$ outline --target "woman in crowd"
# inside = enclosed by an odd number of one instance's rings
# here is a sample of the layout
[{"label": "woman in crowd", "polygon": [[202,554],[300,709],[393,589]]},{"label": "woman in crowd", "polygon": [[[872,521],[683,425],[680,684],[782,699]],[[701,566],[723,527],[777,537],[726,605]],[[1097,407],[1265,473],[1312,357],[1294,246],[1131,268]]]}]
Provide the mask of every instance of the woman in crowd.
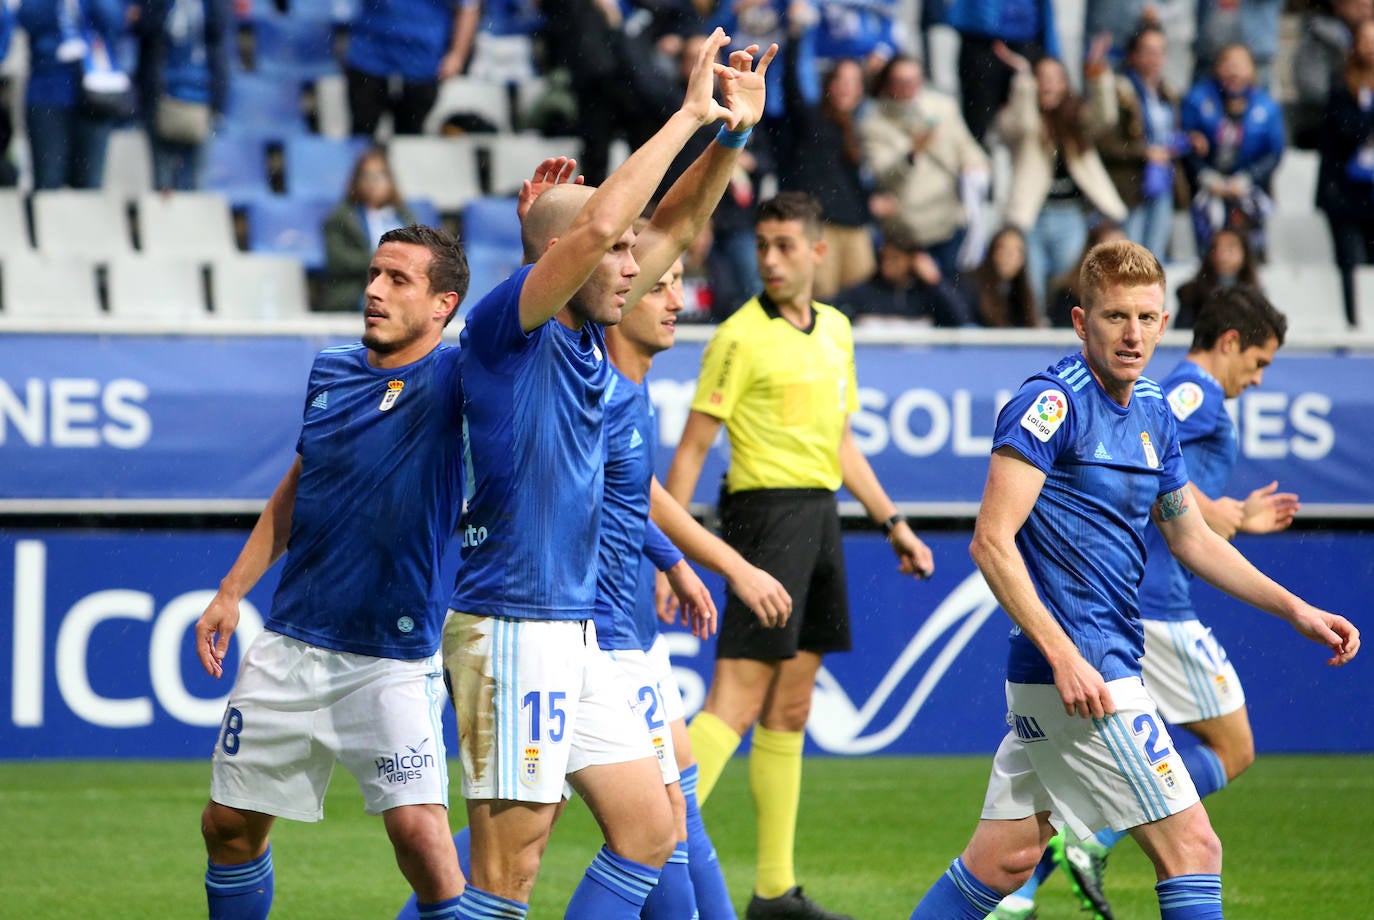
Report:
[{"label": "woman in crowd", "polygon": [[320,309],[327,311],[355,311],[361,308],[368,269],[378,240],[384,232],[416,222],[414,216],[401,197],[392,176],[385,151],[379,148],[372,148],[363,153],[356,162],[344,200],[326,217],[324,224],[326,259],[324,287]]},{"label": "woman in crowd", "polygon": [[962,276],[960,287],[969,305],[970,314],[984,327],[1035,327],[1041,325],[1035,301],[1032,295],[1027,265],[1027,249],[1024,234],[1015,226],[1005,226],[992,237],[983,261],[973,273]]},{"label": "woman in crowd", "polygon": [[1245,234],[1231,229],[1221,229],[1214,234],[1203,256],[1201,267],[1194,278],[1180,286],[1177,293],[1178,309],[1170,322],[1170,327],[1183,329],[1192,328],[1199,309],[1207,302],[1215,291],[1242,285],[1259,286],[1257,266]]}]

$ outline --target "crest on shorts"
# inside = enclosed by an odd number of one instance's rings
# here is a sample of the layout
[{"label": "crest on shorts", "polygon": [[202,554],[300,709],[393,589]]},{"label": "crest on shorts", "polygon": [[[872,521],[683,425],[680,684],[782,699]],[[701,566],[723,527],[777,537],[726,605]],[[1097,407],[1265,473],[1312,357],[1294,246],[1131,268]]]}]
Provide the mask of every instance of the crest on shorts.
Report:
[{"label": "crest on shorts", "polygon": [[404,381],[394,379],[387,382],[387,389],[382,401],[378,407],[380,411],[386,411],[393,407],[398,399],[405,385]]},{"label": "crest on shorts", "polygon": [[1218,674],[1213,677],[1218,695],[1223,696],[1228,695],[1230,690],[1228,681],[1226,676],[1222,674]]},{"label": "crest on shorts", "polygon": [[661,763],[665,760],[666,754],[666,746],[664,738],[660,735],[652,736],[652,742],[658,759]]},{"label": "crest on shorts", "polygon": [[1154,767],[1159,784],[1165,794],[1172,798],[1178,796],[1182,791],[1177,778],[1169,761],[1165,759]]},{"label": "crest on shorts", "polygon": [[521,782],[532,787],[538,783],[539,777],[539,763],[540,749],[536,747],[525,747],[520,774]]}]

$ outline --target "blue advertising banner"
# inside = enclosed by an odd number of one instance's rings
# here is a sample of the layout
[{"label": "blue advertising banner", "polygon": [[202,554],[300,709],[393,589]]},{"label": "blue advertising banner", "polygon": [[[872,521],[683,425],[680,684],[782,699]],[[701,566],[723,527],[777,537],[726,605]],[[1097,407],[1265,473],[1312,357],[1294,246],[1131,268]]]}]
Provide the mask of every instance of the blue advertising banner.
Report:
[{"label": "blue advertising banner", "polygon": [[[0,344],[0,501],[62,499],[264,501],[294,458],[306,379],[314,354],[329,341],[304,337],[3,336]],[[969,346],[867,346],[858,353],[861,410],[851,418],[856,439],[894,499],[936,513],[955,503],[968,513],[981,494],[996,411],[1027,376],[1048,366],[1069,348]],[[1374,477],[1367,476],[1367,446],[1374,443],[1374,354],[1283,351],[1258,390],[1251,390],[1232,405],[1240,433],[1241,462],[1232,481],[1237,495],[1275,479],[1300,494],[1305,504],[1374,515]],[[703,345],[686,341],[657,359],[650,386],[660,417],[659,471],[665,473],[690,406]],[[712,505],[725,460],[723,447],[713,450],[696,490],[695,499]],[[1158,353],[1151,370],[1163,377],[1182,354],[1176,348]]]},{"label": "blue advertising banner", "polygon": [[[275,570],[248,596],[221,682],[206,676],[193,652],[194,624],[241,547],[245,533],[8,532],[0,540],[0,759],[129,757],[198,758],[209,756],[241,650],[261,629],[275,585]],[[938,562],[935,578],[921,584],[898,575],[887,544],[876,533],[847,536],[855,651],[827,657],[819,678],[808,735],[809,751],[830,754],[992,753],[1005,730],[1002,683],[1008,622],[967,557],[968,533],[927,535]],[[1258,746],[1261,751],[1374,751],[1374,688],[1363,656],[1344,669],[1326,669],[1324,650],[1300,638],[1281,622],[1207,590],[1201,606],[1244,680]],[[1374,590],[1374,533],[1287,533],[1238,543],[1259,564],[1311,601],[1360,619]],[[713,663],[714,644],[675,630],[669,635],[678,678],[690,713],[703,702]]]}]

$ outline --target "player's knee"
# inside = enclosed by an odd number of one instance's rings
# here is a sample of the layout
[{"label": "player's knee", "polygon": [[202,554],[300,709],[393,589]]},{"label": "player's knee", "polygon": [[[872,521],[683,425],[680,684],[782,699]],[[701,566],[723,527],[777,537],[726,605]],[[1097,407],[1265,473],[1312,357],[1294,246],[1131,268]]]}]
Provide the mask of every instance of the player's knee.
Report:
[{"label": "player's knee", "polygon": [[1223,764],[1227,777],[1228,782],[1233,780],[1248,769],[1255,761],[1255,751],[1252,737],[1247,737],[1217,752]]},{"label": "player's knee", "polygon": [[648,865],[660,867],[666,863],[676,847],[678,840],[677,827],[666,797],[661,802],[643,812],[632,826],[617,828],[615,832],[608,834],[607,843],[611,850],[628,859]]},{"label": "player's knee", "polygon": [[265,835],[256,834],[243,813],[211,801],[202,812],[201,829],[207,852],[212,862],[222,865],[234,865],[249,861],[257,856],[265,840]]},{"label": "player's knee", "polygon": [[1219,874],[1222,866],[1222,843],[1208,821],[1192,828],[1178,842],[1178,856],[1182,859],[1188,873],[1200,873]]},{"label": "player's knee", "polygon": [[386,823],[387,831],[398,859],[404,862],[410,859],[422,858],[442,848],[451,837],[447,824],[437,822],[429,816],[412,809],[397,809],[404,814],[389,817]]},{"label": "player's knee", "polygon": [[673,822],[678,838],[683,839],[686,823],[686,802],[679,784],[675,783],[667,785],[667,789]]}]

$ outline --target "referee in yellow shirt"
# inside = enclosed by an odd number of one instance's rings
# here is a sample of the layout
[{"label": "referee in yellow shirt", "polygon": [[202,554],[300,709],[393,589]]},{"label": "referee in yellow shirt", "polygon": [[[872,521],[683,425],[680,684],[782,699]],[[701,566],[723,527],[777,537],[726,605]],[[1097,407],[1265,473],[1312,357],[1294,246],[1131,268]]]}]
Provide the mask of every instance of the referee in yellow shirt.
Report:
[{"label": "referee in yellow shirt", "polygon": [[837,309],[811,300],[815,273],[825,251],[820,206],[806,193],[786,192],[760,205],[756,219],[756,248],[764,291],[722,322],[705,352],[692,409],[667,478],[667,490],[685,506],[694,491],[706,455],[723,422],[730,442],[730,464],[720,501],[722,536],[750,562],[775,576],[793,597],[793,614],[783,629],[765,627],[733,595],[728,597],[719,637],[715,670],[704,708],[690,724],[691,744],[699,762],[698,798],[704,801],[745,733],[754,726],[749,772],[758,826],[756,882],[746,919],[845,920],[804,896],[794,876],[793,851],[800,790],[803,738],[815,680],[824,653],[851,648],[845,573],[835,493],[842,483],[884,529],[903,573],[927,578],[933,571],[932,553],[901,517],[854,441],[848,416],[858,408],[852,332],[848,321]]}]

